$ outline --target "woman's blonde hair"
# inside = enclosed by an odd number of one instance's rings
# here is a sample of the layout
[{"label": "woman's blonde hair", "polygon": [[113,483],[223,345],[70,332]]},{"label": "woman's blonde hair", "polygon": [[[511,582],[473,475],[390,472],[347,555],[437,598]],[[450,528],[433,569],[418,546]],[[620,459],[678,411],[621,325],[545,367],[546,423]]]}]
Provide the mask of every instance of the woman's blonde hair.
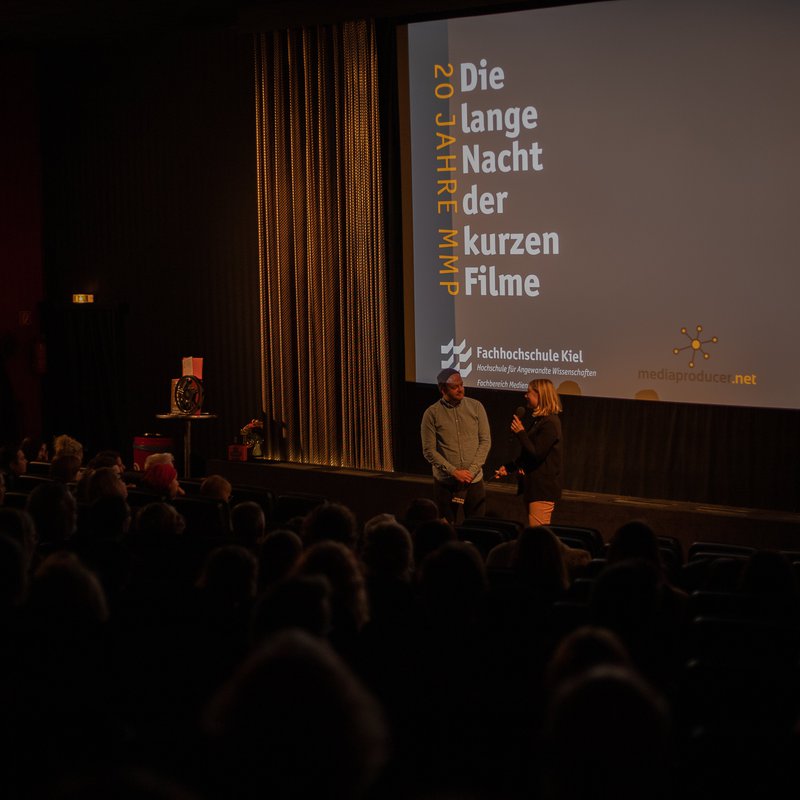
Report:
[{"label": "woman's blonde hair", "polygon": [[63,456],[67,455],[72,456],[77,456],[82,463],[83,457],[83,445],[75,439],[66,434],[54,437],[53,448],[53,457]]},{"label": "woman's blonde hair", "polygon": [[529,388],[537,392],[539,396],[539,405],[534,411],[534,416],[541,416],[553,414],[557,414],[562,412],[562,405],[558,394],[552,382],[548,379],[535,379],[529,383]]}]

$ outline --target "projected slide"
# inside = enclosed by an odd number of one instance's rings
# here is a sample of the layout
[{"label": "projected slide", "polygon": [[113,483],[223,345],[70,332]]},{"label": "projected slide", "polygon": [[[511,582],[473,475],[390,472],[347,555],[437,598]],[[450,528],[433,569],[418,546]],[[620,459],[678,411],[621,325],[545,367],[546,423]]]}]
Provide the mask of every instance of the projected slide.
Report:
[{"label": "projected slide", "polygon": [[520,391],[535,377],[549,377],[563,392],[596,396],[788,408],[800,408],[800,246],[800,3],[771,0],[629,2],[625,0],[408,25],[407,38],[407,163],[406,275],[408,380],[432,384],[443,365],[459,368],[468,386]]}]

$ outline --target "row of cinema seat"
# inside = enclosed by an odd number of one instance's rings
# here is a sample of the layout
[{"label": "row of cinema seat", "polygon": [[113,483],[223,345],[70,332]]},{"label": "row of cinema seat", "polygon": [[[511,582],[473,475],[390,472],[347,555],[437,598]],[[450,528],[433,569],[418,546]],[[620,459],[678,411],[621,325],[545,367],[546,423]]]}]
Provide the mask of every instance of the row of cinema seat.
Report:
[{"label": "row of cinema seat", "polygon": [[[279,527],[295,517],[301,517],[327,500],[323,495],[301,492],[276,492],[268,488],[248,485],[235,485],[229,506],[200,496],[201,479],[182,479],[181,484],[187,495],[175,499],[174,503],[184,516],[188,525],[195,523],[199,526],[228,528],[227,511],[240,502],[253,501],[262,507],[269,530]],[[742,562],[757,551],[754,547],[702,541],[691,544],[685,558],[680,541],[676,537],[658,536],[659,548],[667,577],[674,583],[691,591],[695,581],[682,579],[682,573],[689,564],[698,573],[713,560],[722,558]],[[484,559],[493,547],[516,538],[521,530],[520,524],[513,520],[484,517],[467,519],[457,529],[458,539],[474,543]],[[567,546],[588,551],[593,559],[581,577],[590,579],[604,567],[607,546],[598,530],[587,526],[551,525],[551,529]],[[38,486],[51,480],[45,473],[50,465],[43,462],[30,462],[29,474],[16,478],[14,491],[6,494],[6,506],[24,508],[28,494]],[[134,510],[157,499],[152,493],[139,489],[129,489],[128,502]],[[800,552],[784,552],[800,571]]]},{"label": "row of cinema seat", "polygon": [[51,471],[51,463],[46,461],[27,461],[26,477],[40,477],[49,478]]},{"label": "row of cinema seat", "polygon": [[[696,588],[693,584],[702,582],[703,574],[714,560],[723,559],[738,562],[739,566],[758,551],[755,547],[716,542],[698,541],[691,544],[685,556],[680,540],[675,537],[662,535],[657,537],[661,557],[666,575],[671,582],[690,591]],[[457,529],[459,540],[472,542],[485,558],[493,547],[516,538],[521,531],[521,525],[515,521],[488,517],[466,519]],[[559,539],[569,547],[589,551],[593,561],[583,570],[582,578],[592,578],[604,567],[608,545],[598,530],[590,527],[562,525],[549,526]],[[783,555],[793,563],[800,578],[800,551],[781,551]],[[686,568],[690,566],[689,573],[696,571],[698,578],[686,577]]]},{"label": "row of cinema seat", "polygon": [[[521,526],[517,521],[488,517],[481,518],[468,518],[457,528],[458,538],[462,541],[472,542],[485,559],[493,547],[515,539],[521,531]],[[588,527],[559,525],[549,526],[559,538],[570,547],[586,550],[595,558],[601,558],[605,552],[605,545],[599,531]]]},{"label": "row of cinema seat", "polygon": [[[186,494],[170,501],[185,519],[187,529],[205,536],[219,536],[230,530],[230,509],[239,503],[249,501],[255,502],[263,509],[268,531],[283,526],[291,519],[304,516],[311,510],[327,500],[323,495],[301,492],[276,492],[268,488],[235,484],[229,504],[199,495],[202,480],[185,479],[180,482]],[[50,483],[51,479],[43,475],[24,475],[15,480],[14,491],[6,492],[5,503],[8,507],[25,509],[29,494],[40,485]],[[134,512],[145,505],[162,499],[151,492],[138,488],[128,488],[128,504]],[[83,504],[79,502],[79,514],[85,511]],[[74,493],[76,484],[69,484]]]},{"label": "row of cinema seat", "polygon": [[47,476],[25,474],[14,478],[14,490],[19,493],[29,493],[38,486],[44,483],[48,483],[51,479]]},{"label": "row of cinema seat", "polygon": [[[652,649],[652,662],[659,665],[652,677],[662,689],[669,696],[683,748],[679,755],[688,774],[724,778],[725,788],[734,789],[729,765],[738,761],[721,753],[741,753],[744,769],[757,769],[751,765],[796,758],[793,732],[800,699],[800,618],[796,603],[777,595],[748,593],[731,584],[726,590],[699,589],[720,565],[723,577],[741,575],[745,564],[758,552],[753,548],[714,542],[694,542],[685,555],[678,539],[660,536],[659,543],[664,571],[673,584],[684,589],[689,603],[675,619],[680,625],[664,624],[667,618],[631,610],[629,621],[650,631],[651,636],[641,630],[637,636]],[[596,531],[552,528],[567,545],[588,550],[594,558],[581,577],[575,578],[565,596],[554,602],[538,624],[538,635],[556,642],[584,625],[595,624],[599,606],[593,606],[593,587],[607,565],[606,548]],[[511,570],[487,570],[495,603],[501,605],[499,620],[515,607],[525,600],[525,588],[516,581]],[[501,534],[509,529],[496,521],[476,519],[459,528],[459,538],[485,545],[492,540],[485,530]],[[798,573],[800,554],[786,551],[785,555]],[[687,786],[687,796],[705,796],[704,790]]]},{"label": "row of cinema seat", "polygon": [[[294,492],[278,493],[266,488],[249,486],[234,486],[229,504],[199,495],[199,491],[186,482],[181,482],[187,494],[170,501],[183,516],[186,522],[187,528],[208,533],[229,530],[229,510],[242,502],[255,502],[263,509],[268,531],[282,526],[295,517],[302,517],[314,508],[327,500],[324,496],[310,493]],[[139,489],[129,489],[128,502],[133,511],[155,500],[152,493]]]},{"label": "row of cinema seat", "polygon": [[[660,536],[658,540],[665,575],[671,584],[686,592],[688,599],[687,618],[692,622],[687,644],[687,654],[700,661],[711,659],[715,664],[733,658],[739,663],[748,663],[748,659],[766,657],[792,661],[800,655],[800,620],[776,616],[775,598],[739,591],[735,580],[748,560],[757,552],[756,548],[717,542],[696,541],[689,547],[685,558],[680,541],[674,537]],[[565,597],[554,604],[554,625],[563,634],[590,622],[589,603],[596,578],[607,566],[607,546],[598,530],[592,528],[552,525],[552,531],[568,546],[589,551],[593,559],[572,582]],[[473,542],[485,559],[491,548],[517,537],[520,526],[508,520],[483,518],[466,520],[458,529],[459,540]],[[513,590],[515,579],[509,571],[489,569],[488,578],[494,590]],[[781,554],[791,562],[800,582],[800,552],[786,551]],[[714,570],[721,567],[725,580],[720,588],[707,588]]]}]

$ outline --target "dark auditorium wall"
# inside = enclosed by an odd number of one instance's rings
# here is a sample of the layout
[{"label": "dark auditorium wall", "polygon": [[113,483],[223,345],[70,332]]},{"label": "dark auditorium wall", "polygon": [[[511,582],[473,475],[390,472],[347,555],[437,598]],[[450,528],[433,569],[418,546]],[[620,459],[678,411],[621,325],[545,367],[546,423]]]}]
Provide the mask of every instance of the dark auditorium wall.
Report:
[{"label": "dark auditorium wall", "polygon": [[0,442],[18,440],[25,435],[40,435],[42,354],[38,308],[43,292],[41,237],[41,171],[36,72],[36,60],[32,54],[21,52],[8,52],[0,56],[0,94],[3,98],[3,113],[0,128],[0,284]]},{"label": "dark auditorium wall", "polygon": [[[154,415],[168,411],[170,379],[180,375],[181,356],[204,356],[205,410],[219,415],[219,420],[193,425],[193,440],[199,453],[219,456],[241,426],[260,411],[258,284],[252,42],[251,36],[214,30],[119,37],[100,42],[64,44],[46,51],[41,60],[42,148],[44,167],[44,256],[51,350],[61,357],[51,361],[48,377],[49,426],[63,428],[72,419],[91,449],[110,444],[123,448],[130,459],[131,436],[156,430],[168,435],[180,433],[173,422],[157,422]],[[93,324],[88,315],[113,317],[115,334],[83,335]],[[72,292],[94,292],[96,309],[64,308]],[[92,409],[107,415],[112,405],[117,424],[102,430],[103,442],[92,427]],[[78,363],[81,388],[69,382]]]}]

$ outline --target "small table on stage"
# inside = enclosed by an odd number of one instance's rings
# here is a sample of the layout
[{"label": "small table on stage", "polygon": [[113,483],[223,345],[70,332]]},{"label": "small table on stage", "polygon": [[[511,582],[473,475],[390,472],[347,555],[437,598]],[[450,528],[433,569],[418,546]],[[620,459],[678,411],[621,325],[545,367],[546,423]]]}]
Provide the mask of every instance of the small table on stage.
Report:
[{"label": "small table on stage", "polygon": [[189,414],[173,413],[167,414],[157,414],[156,418],[160,420],[180,420],[185,422],[184,441],[184,472],[183,477],[187,479],[191,477],[190,461],[191,443],[191,428],[192,422],[206,420],[218,419],[217,415],[213,414],[205,413],[193,415]]}]

